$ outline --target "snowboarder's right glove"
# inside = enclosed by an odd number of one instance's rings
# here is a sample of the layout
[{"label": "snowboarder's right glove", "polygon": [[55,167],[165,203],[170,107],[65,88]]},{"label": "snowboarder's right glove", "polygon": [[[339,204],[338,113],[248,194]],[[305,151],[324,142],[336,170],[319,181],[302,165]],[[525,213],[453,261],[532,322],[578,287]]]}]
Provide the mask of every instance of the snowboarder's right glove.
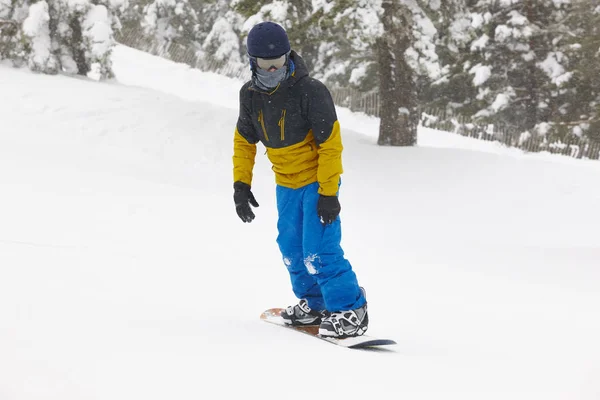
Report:
[{"label": "snowboarder's right glove", "polygon": [[329,196],[319,195],[319,198],[317,208],[317,214],[321,222],[325,225],[333,223],[336,219],[341,211],[341,207],[337,196]]},{"label": "snowboarder's right glove", "polygon": [[236,208],[237,213],[240,218],[243,222],[251,222],[255,217],[255,215],[251,209],[250,204],[255,207],[260,207],[251,191],[250,185],[240,181],[236,181],[234,184],[234,200]]}]

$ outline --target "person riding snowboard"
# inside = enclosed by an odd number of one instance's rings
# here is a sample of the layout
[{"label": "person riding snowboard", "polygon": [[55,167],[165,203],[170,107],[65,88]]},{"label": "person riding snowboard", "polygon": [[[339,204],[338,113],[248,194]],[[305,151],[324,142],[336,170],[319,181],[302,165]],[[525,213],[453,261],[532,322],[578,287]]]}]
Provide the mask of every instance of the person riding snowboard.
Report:
[{"label": "person riding snowboard", "polygon": [[234,200],[237,213],[243,222],[250,222],[256,217],[250,206],[259,207],[251,189],[257,142],[263,142],[275,173],[278,220],[278,243],[285,265],[289,272],[293,291],[300,302],[280,313],[287,325],[319,325],[319,334],[328,337],[345,338],[364,334],[368,326],[367,304],[364,291],[359,285],[355,274],[341,247],[340,205],[338,195],[342,170],[342,145],[340,128],[331,94],[323,83],[309,76],[305,62],[290,46],[286,31],[278,23],[262,22],[252,27],[247,39],[247,47],[253,79],[243,85],[240,91],[239,116],[234,134],[233,174]]}]

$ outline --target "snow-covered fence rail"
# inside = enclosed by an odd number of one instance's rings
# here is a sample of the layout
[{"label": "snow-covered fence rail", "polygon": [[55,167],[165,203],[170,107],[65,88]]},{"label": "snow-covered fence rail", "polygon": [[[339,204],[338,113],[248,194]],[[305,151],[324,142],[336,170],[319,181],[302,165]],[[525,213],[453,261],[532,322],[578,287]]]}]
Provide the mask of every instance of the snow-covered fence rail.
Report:
[{"label": "snow-covered fence rail", "polygon": [[[460,135],[481,140],[497,142],[509,147],[515,147],[527,152],[548,152],[554,154],[560,154],[576,158],[600,159],[600,143],[583,138],[571,137],[565,141],[548,141],[545,137],[522,132],[513,127],[504,127],[496,125],[473,122],[470,118],[460,115],[450,113],[443,109],[422,109],[421,114],[421,123],[425,126],[445,131],[453,132]],[[335,104],[339,106],[346,107],[355,112],[359,112],[378,117],[380,108],[379,93],[375,92],[364,93],[355,89],[335,87],[331,89]]]},{"label": "snow-covered fence rail", "polygon": [[575,158],[600,160],[600,142],[595,142],[583,137],[570,137],[565,141],[558,140],[550,141],[543,136],[533,135],[528,132],[522,132],[513,127],[503,127],[498,125],[474,123],[469,118],[459,115],[449,113],[445,110],[427,109],[421,113],[421,123],[425,126],[458,134],[463,136],[481,140],[497,142],[509,147],[518,148],[527,152],[546,152],[554,154],[559,154]]},{"label": "snow-covered fence rail", "polygon": [[352,88],[332,87],[331,90],[332,96],[335,104],[339,106],[348,108],[354,112],[363,112],[368,115],[379,117],[380,109],[379,92],[374,92],[364,93]]},{"label": "snow-covered fence rail", "polygon": [[[550,142],[542,136],[521,132],[512,127],[504,127],[474,122],[469,118],[451,113],[443,109],[422,109],[421,114],[421,123],[425,126],[458,134],[475,139],[498,142],[509,147],[515,147],[527,152],[546,152],[578,158],[592,159],[596,160],[600,159],[600,143],[583,138],[570,138],[566,142],[560,141]],[[195,49],[172,42],[165,46],[161,46],[154,40],[139,29],[123,29],[117,35],[117,41],[127,46],[178,62],[186,64],[194,68],[215,73],[242,80],[248,80],[250,76],[249,67],[244,63],[228,63],[198,53]],[[349,108],[352,112],[362,112],[368,115],[379,117],[380,109],[379,92],[372,92],[364,93],[352,88],[330,87],[334,102],[337,106]]]}]

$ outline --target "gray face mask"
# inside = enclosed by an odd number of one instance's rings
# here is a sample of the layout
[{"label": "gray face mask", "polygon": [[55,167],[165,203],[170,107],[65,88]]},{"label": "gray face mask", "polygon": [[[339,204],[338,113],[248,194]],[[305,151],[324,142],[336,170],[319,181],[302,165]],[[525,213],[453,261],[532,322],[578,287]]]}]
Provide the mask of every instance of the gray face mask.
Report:
[{"label": "gray face mask", "polygon": [[275,88],[280,83],[284,81],[287,77],[288,68],[285,66],[283,67],[271,72],[258,68],[256,68],[256,82],[257,86],[264,90],[271,90]]}]

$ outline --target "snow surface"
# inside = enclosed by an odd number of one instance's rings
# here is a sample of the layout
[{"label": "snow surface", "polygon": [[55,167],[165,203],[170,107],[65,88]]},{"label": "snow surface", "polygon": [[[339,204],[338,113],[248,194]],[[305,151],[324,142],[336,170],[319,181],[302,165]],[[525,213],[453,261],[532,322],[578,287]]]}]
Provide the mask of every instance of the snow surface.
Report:
[{"label": "snow surface", "polygon": [[377,147],[377,119],[338,109],[345,145],[341,203],[346,253],[368,294],[371,322],[369,334],[395,339],[399,344],[386,353],[348,350],[259,321],[262,310],[295,302],[276,243],[275,181],[264,151],[258,152],[253,189],[260,206],[253,224],[239,222],[232,203],[232,140],[240,82],[197,71],[120,46],[113,53],[117,82],[99,83],[86,79],[40,75],[0,65],[0,400],[304,399],[311,396],[374,399],[596,400],[600,398],[600,209],[600,163],[544,154],[533,155],[444,132],[420,129],[418,148]]}]

